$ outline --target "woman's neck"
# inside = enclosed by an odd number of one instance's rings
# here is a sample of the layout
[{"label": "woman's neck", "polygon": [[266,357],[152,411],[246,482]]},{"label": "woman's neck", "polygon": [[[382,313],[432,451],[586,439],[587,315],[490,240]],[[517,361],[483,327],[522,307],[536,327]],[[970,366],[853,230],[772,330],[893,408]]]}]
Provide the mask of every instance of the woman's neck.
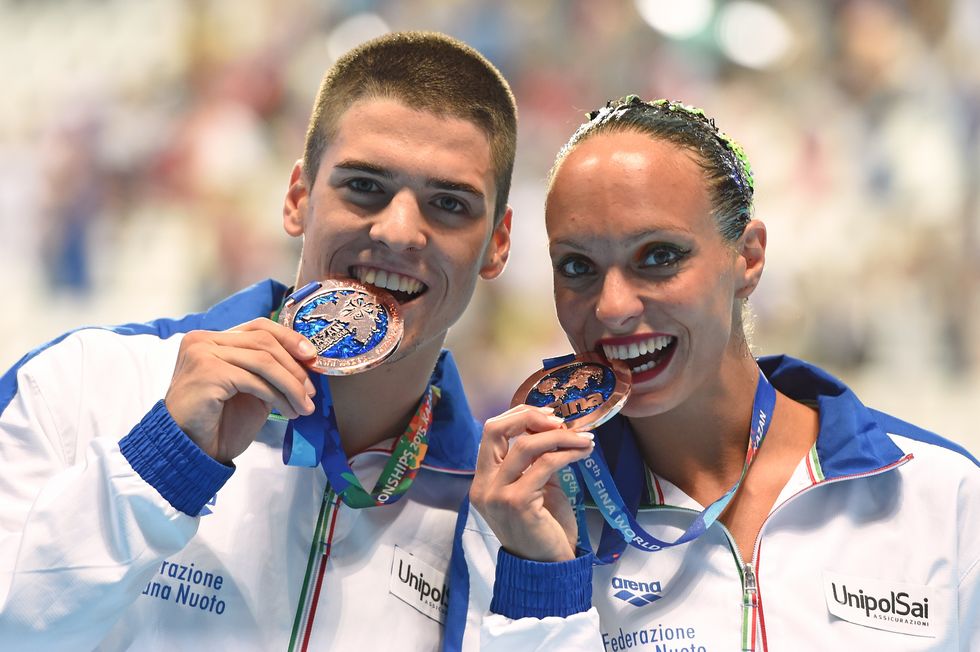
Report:
[{"label": "woman's neck", "polygon": [[648,467],[658,475],[678,486],[684,492],[702,504],[708,504],[726,491],[740,476],[744,464],[752,410],[759,374],[758,366],[752,356],[744,355],[732,360],[714,379],[697,390],[683,403],[664,413],[646,417],[629,418],[640,452]]}]

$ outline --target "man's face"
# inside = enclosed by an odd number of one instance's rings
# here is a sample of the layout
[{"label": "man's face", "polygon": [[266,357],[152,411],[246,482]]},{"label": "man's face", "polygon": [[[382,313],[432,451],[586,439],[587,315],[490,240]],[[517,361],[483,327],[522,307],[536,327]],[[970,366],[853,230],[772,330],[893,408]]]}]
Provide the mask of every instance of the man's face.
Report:
[{"label": "man's face", "polygon": [[478,276],[494,279],[503,269],[509,250],[510,208],[498,226],[493,225],[495,188],[489,141],[479,127],[469,121],[417,111],[393,99],[364,99],[353,104],[338,120],[336,135],[325,151],[311,189],[297,163],[285,203],[284,228],[291,236],[304,238],[296,287],[327,277],[349,277],[387,290],[397,298],[405,323],[405,336],[395,358],[401,358],[422,347],[432,351],[441,347],[447,330],[460,317],[471,297]]}]

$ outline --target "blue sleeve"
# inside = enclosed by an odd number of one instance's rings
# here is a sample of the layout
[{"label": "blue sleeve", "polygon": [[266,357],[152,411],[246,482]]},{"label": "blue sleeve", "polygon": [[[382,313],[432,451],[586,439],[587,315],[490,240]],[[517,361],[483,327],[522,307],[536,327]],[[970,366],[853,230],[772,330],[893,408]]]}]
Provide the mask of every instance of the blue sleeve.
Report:
[{"label": "blue sleeve", "polygon": [[493,595],[489,611],[514,619],[529,617],[543,618],[549,616],[566,617],[576,613],[588,611],[591,607],[592,595],[592,575],[593,555],[588,553],[566,562],[537,562],[515,557],[501,547],[498,553]]},{"label": "blue sleeve", "polygon": [[206,504],[233,474],[234,467],[225,465],[208,456],[180,429],[167,410],[164,401],[160,400],[130,432],[120,440],[120,450],[136,472],[176,509],[191,516],[198,516]]}]

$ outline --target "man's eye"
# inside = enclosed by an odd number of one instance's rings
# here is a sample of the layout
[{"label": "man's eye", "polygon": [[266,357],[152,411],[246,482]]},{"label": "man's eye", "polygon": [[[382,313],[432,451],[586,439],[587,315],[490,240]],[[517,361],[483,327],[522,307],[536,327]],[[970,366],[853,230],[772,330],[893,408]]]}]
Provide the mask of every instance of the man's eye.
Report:
[{"label": "man's eye", "polygon": [[346,182],[347,187],[356,192],[363,193],[376,193],[381,191],[379,184],[373,180],[365,178],[355,178]]},{"label": "man's eye", "polygon": [[449,196],[440,196],[432,202],[434,206],[441,210],[453,213],[460,213],[465,212],[466,206],[464,203],[455,197]]},{"label": "man's eye", "polygon": [[670,245],[655,245],[646,250],[642,255],[640,263],[641,267],[667,267],[675,265],[689,252]]},{"label": "man's eye", "polygon": [[581,258],[573,256],[569,256],[560,260],[555,267],[556,271],[563,276],[567,278],[576,278],[588,274],[592,271],[592,266],[585,260]]}]

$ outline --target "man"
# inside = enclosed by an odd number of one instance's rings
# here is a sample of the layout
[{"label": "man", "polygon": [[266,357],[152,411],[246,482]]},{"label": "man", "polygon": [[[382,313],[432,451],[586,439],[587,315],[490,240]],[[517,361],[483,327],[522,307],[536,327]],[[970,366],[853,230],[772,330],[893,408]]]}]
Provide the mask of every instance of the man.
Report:
[{"label": "man", "polygon": [[[344,55],[326,74],[316,101],[303,157],[292,170],[284,206],[284,229],[304,241],[295,288],[326,278],[348,278],[391,291],[405,322],[402,343],[384,363],[360,374],[327,378],[307,371],[317,355],[306,338],[270,319],[282,306],[288,290],[271,280],[248,288],[199,315],[110,329],[81,329],[29,354],[0,379],[0,649],[9,649],[327,649],[437,648],[448,598],[445,580],[457,507],[468,489],[479,435],[450,355],[441,349],[447,330],[465,310],[478,277],[492,279],[501,272],[508,257],[511,211],[506,204],[515,151],[516,111],[508,85],[492,65],[468,46],[438,34],[403,32],[371,41]],[[365,487],[373,486],[404,432],[429,431],[423,464],[402,501],[355,510],[319,469],[283,466],[284,421],[328,414],[331,403],[345,463]]]}]

